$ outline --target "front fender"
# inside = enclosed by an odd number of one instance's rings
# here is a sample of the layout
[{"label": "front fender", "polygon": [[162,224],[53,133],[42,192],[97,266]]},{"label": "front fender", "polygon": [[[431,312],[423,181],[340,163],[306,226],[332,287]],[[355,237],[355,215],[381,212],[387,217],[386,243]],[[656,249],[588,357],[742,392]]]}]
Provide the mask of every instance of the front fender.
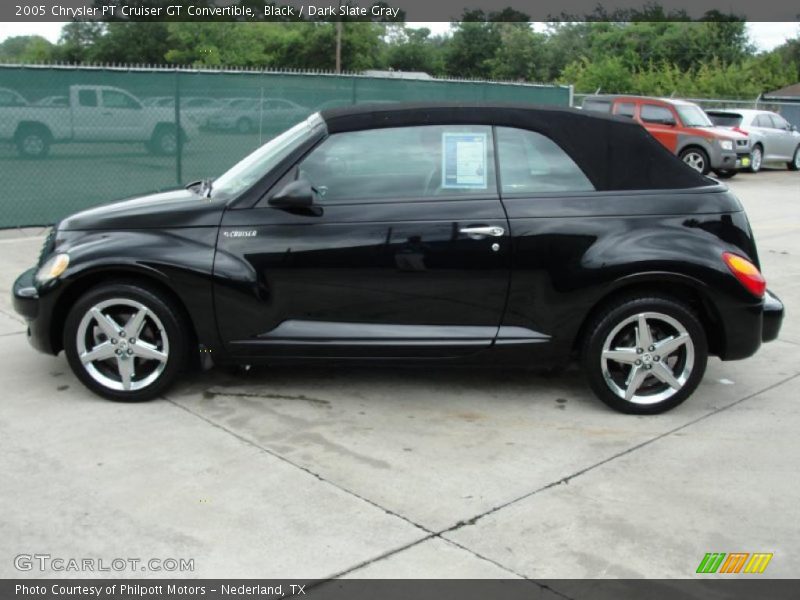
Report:
[{"label": "front fender", "polygon": [[220,348],[213,307],[212,272],[217,228],[182,228],[171,230],[91,231],[87,232],[72,231],[60,233],[57,252],[66,252],[70,257],[69,267],[60,277],[39,287],[39,296],[50,309],[51,313],[54,348],[58,348],[64,320],[71,305],[90,287],[113,279],[134,278],[150,281],[173,296],[182,306],[193,326],[199,343],[210,348]]}]

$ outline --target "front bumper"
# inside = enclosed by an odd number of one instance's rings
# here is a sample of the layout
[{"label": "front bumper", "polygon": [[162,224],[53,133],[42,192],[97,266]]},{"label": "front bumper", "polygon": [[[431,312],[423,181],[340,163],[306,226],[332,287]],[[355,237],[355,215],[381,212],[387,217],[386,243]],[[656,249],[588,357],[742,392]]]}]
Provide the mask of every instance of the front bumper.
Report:
[{"label": "front bumper", "polygon": [[55,353],[52,343],[51,330],[51,323],[52,307],[47,306],[48,302],[40,297],[39,292],[34,284],[34,276],[37,268],[31,268],[20,275],[14,283],[12,293],[14,310],[26,320],[28,326],[27,333],[29,341],[34,348],[41,352],[51,354]]},{"label": "front bumper", "polygon": [[738,154],[736,160],[736,169],[746,169],[750,167],[751,163],[751,158],[749,152],[744,154]]}]

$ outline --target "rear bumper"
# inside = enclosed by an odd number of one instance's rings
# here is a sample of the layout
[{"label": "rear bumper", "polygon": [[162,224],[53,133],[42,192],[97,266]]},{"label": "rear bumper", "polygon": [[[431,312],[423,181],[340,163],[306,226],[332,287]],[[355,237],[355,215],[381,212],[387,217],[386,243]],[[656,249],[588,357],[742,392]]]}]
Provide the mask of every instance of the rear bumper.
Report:
[{"label": "rear bumper", "polygon": [[724,342],[719,350],[719,357],[723,360],[737,360],[747,358],[756,353],[762,343],[773,341],[778,337],[785,312],[784,305],[775,294],[768,290],[760,303],[745,305],[730,304],[726,306],[719,306],[724,332]]},{"label": "rear bumper", "polygon": [[762,317],[762,342],[767,342],[775,340],[778,336],[784,316],[785,309],[783,304],[778,297],[774,295],[771,291],[767,290],[765,294]]}]

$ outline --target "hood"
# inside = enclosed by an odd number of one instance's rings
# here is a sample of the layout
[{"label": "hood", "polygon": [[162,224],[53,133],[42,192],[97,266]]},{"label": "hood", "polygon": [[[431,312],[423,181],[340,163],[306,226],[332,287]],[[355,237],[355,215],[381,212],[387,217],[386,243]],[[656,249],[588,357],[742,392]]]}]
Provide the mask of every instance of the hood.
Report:
[{"label": "hood", "polygon": [[59,230],[110,230],[151,229],[156,228],[169,229],[187,227],[218,227],[226,202],[201,197],[190,190],[183,189],[173,191],[148,195],[110,203],[89,209],[69,216],[62,220],[59,225]]},{"label": "hood", "polygon": [[725,127],[717,126],[708,126],[706,127],[690,127],[685,129],[685,133],[701,137],[709,137],[732,140],[747,139],[747,136]]}]

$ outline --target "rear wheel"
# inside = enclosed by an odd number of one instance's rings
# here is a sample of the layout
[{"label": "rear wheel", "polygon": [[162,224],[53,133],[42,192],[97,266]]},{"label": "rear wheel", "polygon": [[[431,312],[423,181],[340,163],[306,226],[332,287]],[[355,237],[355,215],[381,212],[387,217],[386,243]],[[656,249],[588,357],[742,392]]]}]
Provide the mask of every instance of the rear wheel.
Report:
[{"label": "rear wheel", "polygon": [[800,145],[795,150],[792,160],[787,163],[788,169],[792,171],[796,171],[800,170]]},{"label": "rear wheel", "polygon": [[46,128],[39,126],[33,125],[20,128],[15,137],[15,142],[17,149],[19,155],[25,158],[42,158],[48,155],[52,139],[49,132]]},{"label": "rear wheel", "polygon": [[708,174],[710,170],[709,158],[706,152],[700,148],[693,147],[682,150],[678,157],[689,166],[704,175]]},{"label": "rear wheel", "polygon": [[750,172],[755,173],[759,172],[762,166],[763,162],[763,148],[757,144],[753,149],[751,153],[751,163],[749,169]]},{"label": "rear wheel", "polygon": [[621,412],[635,414],[654,414],[666,411],[680,404],[690,396],[699,384],[705,371],[707,360],[707,344],[705,332],[695,313],[685,304],[666,297],[631,297],[616,302],[598,314],[589,327],[582,354],[583,367],[592,390],[607,405]]},{"label": "rear wheel", "polygon": [[179,313],[171,303],[150,289],[134,283],[119,283],[99,286],[90,290],[75,303],[67,318],[64,333],[64,348],[69,363],[76,376],[93,392],[110,399],[124,401],[139,401],[151,399],[164,391],[174,381],[184,362],[186,351],[185,337],[181,330]]},{"label": "rear wheel", "polygon": [[178,136],[177,131],[174,126],[168,125],[162,125],[157,127],[146,146],[149,152],[159,155],[173,155],[177,152],[178,140]]}]

